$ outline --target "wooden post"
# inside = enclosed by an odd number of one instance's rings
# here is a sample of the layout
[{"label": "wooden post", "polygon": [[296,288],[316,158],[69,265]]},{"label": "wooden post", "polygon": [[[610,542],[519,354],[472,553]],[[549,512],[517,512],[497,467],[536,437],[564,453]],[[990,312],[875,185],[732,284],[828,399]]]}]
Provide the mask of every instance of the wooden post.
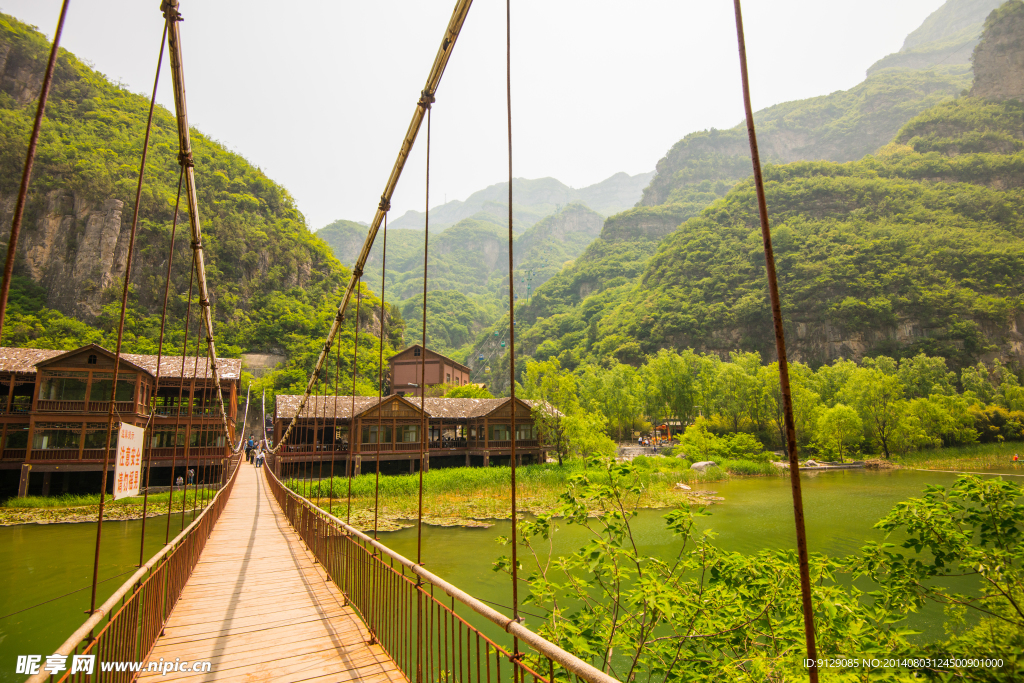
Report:
[{"label": "wooden post", "polygon": [[50,491],[51,478],[52,472],[43,472],[43,479],[42,490],[41,495],[45,497],[49,495]]},{"label": "wooden post", "polygon": [[29,485],[30,475],[32,465],[28,463],[23,463],[22,465],[19,486],[18,497],[26,497]]}]

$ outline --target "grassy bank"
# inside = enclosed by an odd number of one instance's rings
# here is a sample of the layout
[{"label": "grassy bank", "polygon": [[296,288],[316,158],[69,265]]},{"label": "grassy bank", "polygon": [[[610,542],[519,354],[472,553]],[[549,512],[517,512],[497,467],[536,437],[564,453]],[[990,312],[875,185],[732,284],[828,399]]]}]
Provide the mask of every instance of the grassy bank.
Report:
[{"label": "grassy bank", "polygon": [[[982,472],[995,469],[1024,474],[1024,444],[1017,442],[978,444],[973,445],[921,451],[898,458],[895,462],[904,467],[926,469]],[[1021,459],[1015,463],[1011,460],[1016,453]]]},{"label": "grassy bank", "polygon": [[[487,520],[511,518],[510,496],[511,470],[506,467],[486,468],[453,468],[432,470],[424,473],[424,520],[431,524],[446,526],[457,525],[487,525]],[[636,458],[644,489],[639,506],[649,508],[672,507],[683,501],[702,504],[715,502],[714,491],[708,491],[708,485],[728,477],[721,469],[712,468],[705,473],[692,472],[684,461],[662,458]],[[517,468],[518,508],[527,513],[541,513],[557,508],[559,496],[566,490],[571,476],[584,471],[584,462],[572,461],[561,467],[554,464],[530,465]],[[389,475],[380,477],[380,530],[391,530],[408,526],[407,520],[417,518],[419,475]],[[344,519],[347,511],[348,479],[336,477],[332,480],[287,480],[288,486]],[[360,529],[373,528],[375,476],[371,473],[352,478],[352,523]],[[690,493],[674,487],[679,481],[694,487]],[[328,506],[333,495],[333,506]]]},{"label": "grassy bank", "polygon": [[[55,496],[30,496],[22,498],[11,498],[0,504],[0,526],[30,523],[92,522],[97,519],[100,495],[96,493],[76,495],[66,494]],[[104,504],[104,519],[115,520],[126,520],[141,519],[144,505],[143,496],[114,500],[108,495]],[[167,514],[171,499],[169,491],[150,495],[146,511],[147,517]],[[217,489],[204,490],[201,486],[198,490],[199,500],[195,505],[196,509],[202,509]],[[180,512],[182,504],[182,491],[174,491],[173,512]],[[195,489],[189,489],[186,510],[192,510],[195,498]]]}]

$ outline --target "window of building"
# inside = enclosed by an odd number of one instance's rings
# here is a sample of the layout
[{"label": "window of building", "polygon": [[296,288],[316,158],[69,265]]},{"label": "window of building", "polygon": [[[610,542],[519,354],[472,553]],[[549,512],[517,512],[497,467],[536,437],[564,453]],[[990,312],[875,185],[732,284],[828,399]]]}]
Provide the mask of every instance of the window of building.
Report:
[{"label": "window of building", "polygon": [[517,423],[516,427],[517,441],[522,440],[535,440],[537,437],[536,426],[532,423],[525,424]]},{"label": "window of building", "polygon": [[[107,424],[103,422],[88,423],[85,425],[84,440],[84,449],[102,449],[106,448],[107,442]],[[115,448],[117,441],[117,432],[118,428],[115,423],[114,429],[110,432],[110,440],[111,448]]]},{"label": "window of building", "polygon": [[[363,426],[362,431],[362,444],[374,444],[378,443],[378,425]],[[383,436],[379,443],[388,444],[392,443],[392,427],[386,425],[380,427],[380,434]]]},{"label": "window of building", "polygon": [[55,372],[45,374],[42,380],[39,395],[40,400],[67,401],[85,401],[88,377],[88,372]]},{"label": "window of building", "polygon": [[82,423],[37,423],[33,438],[33,449],[78,449],[81,439]]},{"label": "window of building", "polygon": [[421,354],[421,349],[417,347],[417,348],[414,349],[414,355],[415,357],[419,357]]},{"label": "window of building", "polygon": [[450,384],[451,382],[451,375],[450,373],[446,373],[446,383]]},{"label": "window of building", "polygon": [[6,428],[6,433],[3,445],[4,449],[23,449],[27,447],[28,443],[28,435],[29,425],[8,424]]},{"label": "window of building", "polygon": [[398,432],[399,442],[406,443],[412,443],[420,441],[419,434],[419,429],[420,425],[403,425],[398,427]]},{"label": "window of building", "polygon": [[96,354],[92,354],[88,356],[87,361],[88,364],[93,364],[93,365],[97,364],[98,360]]},{"label": "window of building", "polygon": [[489,427],[489,434],[488,439],[492,441],[500,441],[511,440],[510,434],[511,434],[510,426],[507,424],[491,424]]},{"label": "window of building", "polygon": [[[94,372],[89,397],[90,401],[110,401],[111,387],[113,379],[113,373],[106,373]],[[134,374],[125,375],[119,373],[115,401],[133,401],[135,397],[135,388],[136,378]]]}]

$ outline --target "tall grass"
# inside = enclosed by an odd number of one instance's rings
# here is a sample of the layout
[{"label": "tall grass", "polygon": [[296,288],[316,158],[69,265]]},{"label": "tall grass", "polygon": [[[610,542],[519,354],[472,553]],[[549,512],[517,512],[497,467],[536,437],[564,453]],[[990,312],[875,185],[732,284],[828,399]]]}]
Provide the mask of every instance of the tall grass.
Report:
[{"label": "tall grass", "polygon": [[[980,444],[921,451],[897,458],[896,461],[901,465],[914,468],[964,471],[978,471],[997,468],[1014,470],[1024,474],[1024,444],[1017,442]],[[1021,459],[1015,463],[1011,460],[1016,453]]]},{"label": "tall grass", "polygon": [[[99,493],[93,494],[63,494],[55,496],[28,496],[20,498],[12,497],[0,503],[0,507],[9,508],[65,508],[91,506],[98,506],[100,501]],[[143,496],[131,497],[115,500],[109,494],[104,501],[105,506],[143,505],[144,500]],[[159,507],[166,507],[170,498],[170,492],[163,492],[149,495],[149,504]],[[182,497],[182,491],[175,491],[174,500],[176,504],[180,504]],[[194,488],[188,488],[188,494],[190,505],[194,494]],[[204,486],[199,486],[200,500],[202,500]],[[209,493],[206,497],[212,497]]]},{"label": "tall grass", "polygon": [[[431,524],[461,524],[467,520],[504,519],[511,515],[510,495],[511,469],[507,467],[447,468],[425,472],[423,478],[425,519]],[[562,466],[554,464],[528,465],[517,468],[517,507],[524,512],[540,513],[557,509],[560,494],[565,492],[573,475],[587,470],[587,465],[581,461],[571,461]],[[672,507],[687,499],[674,485],[678,482],[702,483],[717,481],[728,476],[715,468],[705,473],[694,472],[674,464],[663,469],[646,463],[637,469],[644,490],[639,503],[643,507]],[[398,528],[397,520],[414,519],[418,514],[419,474],[380,476],[380,518],[385,521],[381,529]],[[340,516],[349,515],[348,478],[336,477],[332,479],[293,479],[285,482],[291,489]],[[351,512],[353,524],[365,528],[373,523],[375,474],[369,473],[352,478]],[[604,470],[590,465],[589,472],[596,477],[608,476]]]}]

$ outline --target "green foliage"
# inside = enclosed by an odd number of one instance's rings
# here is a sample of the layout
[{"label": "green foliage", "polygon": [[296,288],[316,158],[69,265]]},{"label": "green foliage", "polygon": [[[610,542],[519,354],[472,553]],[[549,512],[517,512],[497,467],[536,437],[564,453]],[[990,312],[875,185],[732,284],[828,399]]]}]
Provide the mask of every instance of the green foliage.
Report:
[{"label": "green foliage", "polygon": [[[499,538],[500,544],[519,543],[533,562],[516,568],[531,590],[524,603],[541,612],[539,634],[616,678],[629,681],[655,677],[667,681],[798,680],[807,676],[802,661],[804,637],[797,556],[794,551],[763,551],[754,554],[728,553],[715,546],[713,530],[700,531],[696,520],[709,514],[682,506],[664,516],[674,538],[669,556],[651,557],[638,552],[632,522],[650,464],[594,460],[585,471],[572,474],[558,510],[519,524],[517,539]],[[930,600],[986,614],[981,626],[923,648],[931,656],[975,657],[986,653],[1004,658],[1004,668],[979,672],[983,680],[1010,680],[1024,672],[1022,653],[1024,582],[1024,508],[1021,487],[1001,481],[963,477],[948,495],[939,487],[928,487],[923,498],[899,504],[877,527],[906,536],[902,552],[892,543],[868,544],[860,555],[844,558],[810,557],[811,592],[818,654],[823,657],[892,658],[921,657],[922,646],[911,642],[913,632],[900,623]],[[934,669],[878,668],[869,671],[856,666],[827,669],[828,680],[912,680],[935,673]],[[560,524],[584,526],[590,540],[571,553],[556,555],[553,550]],[[942,577],[976,575],[984,580],[973,595],[954,594],[942,586]],[[974,678],[979,669],[957,669],[937,679]],[[494,570],[510,573],[513,564],[507,555],[495,562]],[[538,667],[537,655],[526,654],[529,662]]]},{"label": "green foliage", "polygon": [[[310,234],[289,193],[246,160],[194,129],[191,135],[204,248],[219,354],[233,357],[244,351],[285,353],[289,358],[285,369],[263,378],[261,385],[278,391],[302,388],[337,309],[349,272],[332,256],[326,243]],[[61,49],[35,159],[30,197],[23,225],[31,232],[48,204],[43,195],[52,192],[72,194],[78,208],[95,208],[111,199],[123,202],[123,221],[132,215],[139,159],[148,110],[148,99],[113,84],[69,53]],[[141,203],[124,350],[156,354],[167,259],[179,176],[177,127],[172,112],[156,107]],[[101,295],[102,311],[83,323],[53,309],[70,310],[69,302],[58,300],[25,278],[16,285],[3,343],[66,349],[93,341],[113,348],[119,315],[120,283],[114,282]],[[16,193],[36,103],[17,99],[6,89],[0,99],[0,193]],[[184,322],[188,301],[191,252],[187,212],[181,210],[175,237],[165,351],[180,353],[184,339]],[[17,66],[22,74],[42,73],[50,47],[43,35],[10,16],[0,14],[0,48],[9,47],[7,68]],[[359,362],[361,374],[376,379],[376,355],[365,351]],[[354,340],[350,321],[342,335],[343,356],[350,365]],[[86,226],[79,220],[67,248],[72,251]],[[196,332],[198,303],[194,295],[189,336]],[[97,282],[76,282],[83,294],[95,293]],[[382,304],[368,295],[364,305]],[[365,307],[360,321],[370,322]]]},{"label": "green foliage", "polygon": [[489,391],[475,384],[468,384],[452,388],[443,395],[447,398],[482,398],[486,399],[495,398]]}]

